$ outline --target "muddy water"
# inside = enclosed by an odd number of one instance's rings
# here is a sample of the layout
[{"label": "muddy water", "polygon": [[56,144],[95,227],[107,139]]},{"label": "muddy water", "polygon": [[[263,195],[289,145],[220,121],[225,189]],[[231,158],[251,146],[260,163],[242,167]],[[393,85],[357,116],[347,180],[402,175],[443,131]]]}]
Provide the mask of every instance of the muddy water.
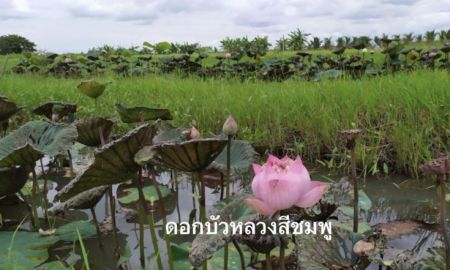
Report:
[{"label": "muddy water", "polygon": [[[395,209],[387,214],[381,214],[364,217],[371,225],[390,221],[394,219],[396,211],[402,211],[403,206],[422,200],[428,200],[437,196],[432,182],[393,176],[385,179],[379,179],[371,177],[361,181],[361,186],[369,196],[373,203],[375,209],[387,205]],[[163,201],[170,221],[187,221],[193,209],[198,208],[198,203],[192,193],[192,187],[190,183],[190,176],[185,174],[178,174],[178,186],[171,185],[171,172],[162,172],[158,177],[159,182],[172,188],[175,192]],[[129,262],[130,269],[135,269],[140,266],[139,255],[139,246],[137,218],[133,218],[127,206],[123,206],[116,200],[117,211],[116,215],[121,251],[127,248],[132,252]],[[103,237],[104,249],[100,248],[96,238],[84,240],[89,254],[89,260],[92,265],[92,269],[117,269],[115,260],[112,255],[112,250],[114,245],[112,235]],[[400,248],[425,248],[438,244],[437,235],[426,231],[419,231],[415,234],[403,236],[388,243],[390,245]],[[0,205],[0,211],[5,219],[19,221],[29,213],[24,204]],[[71,179],[62,177],[58,174],[53,173],[50,177],[55,183],[48,193],[48,200],[52,203],[58,189]],[[90,211],[67,211],[64,220],[57,220],[57,224],[61,222],[67,222],[73,220],[88,220],[92,219]],[[51,260],[63,257],[73,250],[73,244],[58,245],[50,248]],[[162,222],[157,210],[152,213],[157,221],[156,227],[159,238],[159,246],[162,252],[163,263],[167,265],[165,245],[161,237],[162,233]],[[97,218],[101,221],[110,215],[110,211],[106,196],[96,206]],[[210,210],[214,203],[220,200],[220,192],[211,188],[206,188],[206,208]],[[76,172],[90,162],[90,154],[74,153]],[[325,180],[338,180],[340,176],[330,175],[322,171],[313,171],[314,178]],[[150,235],[146,225],[145,232],[146,256],[153,253]],[[181,242],[192,239],[175,238],[173,242]],[[23,229],[30,229],[30,223],[23,223]],[[234,190],[239,190],[239,180],[234,184]],[[113,190],[115,195],[119,185],[115,185]],[[378,269],[378,266],[371,266],[370,269]],[[199,211],[195,211],[198,220]],[[76,249],[76,253],[81,254],[80,250]]]}]

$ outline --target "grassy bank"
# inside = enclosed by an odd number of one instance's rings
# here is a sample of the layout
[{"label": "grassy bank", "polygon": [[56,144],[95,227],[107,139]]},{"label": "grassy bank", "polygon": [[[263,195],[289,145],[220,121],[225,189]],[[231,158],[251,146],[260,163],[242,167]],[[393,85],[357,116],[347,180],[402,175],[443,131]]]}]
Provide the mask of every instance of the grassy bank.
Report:
[{"label": "grassy bank", "polygon": [[[365,131],[361,145],[358,150],[359,168],[368,173],[379,171],[400,171],[415,175],[419,163],[441,152],[450,152],[450,75],[444,71],[420,71],[413,73],[354,81],[348,80],[313,82],[290,80],[280,83],[256,82],[240,82],[232,80],[212,80],[202,81],[196,78],[179,79],[171,76],[123,78],[115,77],[97,78],[102,81],[112,81],[104,95],[99,99],[99,108],[95,108],[93,101],[76,91],[77,79],[61,79],[36,76],[7,75],[0,80],[0,94],[28,107],[21,115],[21,122],[33,117],[29,112],[34,107],[47,100],[60,100],[78,103],[80,116],[92,114],[115,116],[114,103],[121,102],[127,105],[142,105],[168,108],[173,112],[175,125],[187,125],[194,119],[204,136],[219,132],[223,121],[231,113],[240,125],[239,137],[250,141],[257,145],[266,145],[276,149],[283,147],[286,151],[300,152],[308,161],[327,160],[329,168],[344,167],[341,143],[336,134],[339,130],[354,127],[363,127]],[[129,127],[121,126],[123,130]]]}]

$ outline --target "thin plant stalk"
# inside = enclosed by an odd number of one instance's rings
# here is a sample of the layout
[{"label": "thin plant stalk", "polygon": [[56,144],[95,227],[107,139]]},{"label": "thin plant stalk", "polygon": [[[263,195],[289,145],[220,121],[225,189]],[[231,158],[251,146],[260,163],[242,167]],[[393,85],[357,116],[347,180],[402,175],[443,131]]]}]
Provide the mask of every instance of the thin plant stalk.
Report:
[{"label": "thin plant stalk", "polygon": [[246,268],[245,262],[245,258],[242,250],[239,245],[236,241],[237,240],[232,240],[233,244],[238,252],[240,259],[241,266],[241,270],[245,270]]},{"label": "thin plant stalk", "polygon": [[270,252],[271,251],[267,252],[265,256],[266,258],[266,270],[272,270],[272,264],[271,259]]},{"label": "thin plant stalk", "polygon": [[353,228],[353,232],[357,233],[358,232],[359,212],[359,203],[358,184],[356,172],[356,163],[355,148],[354,146],[351,150],[351,171],[353,183],[354,193],[354,207]]},{"label": "thin plant stalk", "polygon": [[[145,200],[145,196],[143,192],[142,183],[142,169],[139,169],[138,178],[135,178],[135,184],[138,190],[139,198],[139,215],[143,217],[139,219],[141,224],[143,223],[142,219],[147,211],[147,206]],[[158,268],[159,270],[163,270],[163,268],[159,250],[156,233],[155,229],[155,225],[153,217],[153,215],[149,216],[151,217],[147,217],[147,221],[149,226],[149,230],[151,235],[152,242],[155,254],[157,255],[157,260]],[[142,260],[146,260],[145,259],[145,257],[141,259],[141,265],[143,264]],[[140,239],[141,243],[143,243],[143,236],[142,238],[141,236],[142,240]]]},{"label": "thin plant stalk", "polygon": [[[200,216],[200,222],[202,222],[204,224],[207,220],[206,216],[205,191],[205,186],[204,181],[203,181],[201,172],[197,172],[196,175],[196,181],[198,182],[199,186],[199,190],[200,196],[199,196]],[[207,265],[206,263],[207,262],[203,263],[202,268],[203,270],[207,270]]]},{"label": "thin plant stalk", "polygon": [[73,162],[72,156],[70,152],[70,150],[67,150],[69,160],[70,164],[70,176],[73,177],[74,177],[74,173]]},{"label": "thin plant stalk", "polygon": [[167,235],[165,230],[167,222],[167,214],[164,207],[163,199],[161,191],[159,187],[159,183],[157,182],[155,173],[154,168],[150,168],[152,179],[152,183],[157,193],[162,217],[163,225],[163,237],[165,241],[166,245],[167,253],[168,257],[169,267],[170,270],[174,270],[173,259],[170,242],[169,236]]},{"label": "thin plant stalk", "polygon": [[88,257],[88,253],[87,253],[84,245],[83,240],[80,233],[78,227],[76,230],[77,234],[81,249],[83,257],[84,267],[87,269],[85,270],[90,270],[90,267]]},{"label": "thin plant stalk", "polygon": [[281,270],[285,270],[285,248],[283,243],[282,242],[280,246],[279,263],[279,269]]},{"label": "thin plant stalk", "polygon": [[101,231],[99,225],[96,214],[94,207],[90,208],[90,209],[93,219],[96,229],[99,245],[102,249],[103,248],[103,244],[101,235]]},{"label": "thin plant stalk", "polygon": [[442,227],[442,231],[446,250],[446,270],[450,270],[450,242],[446,221],[446,199],[445,201],[447,189],[445,179],[446,181],[446,174],[442,174],[438,176],[438,182],[440,190],[440,207],[439,205],[440,213],[440,226]]},{"label": "thin plant stalk", "polygon": [[40,226],[39,219],[37,211],[37,204],[36,200],[37,200],[36,196],[38,186],[36,172],[34,167],[33,166],[32,173],[33,178],[32,195],[31,193],[32,201],[32,206],[34,225],[35,229],[38,229]]},{"label": "thin plant stalk", "polygon": [[[227,159],[226,178],[226,199],[228,200],[230,196],[231,190],[230,186],[231,178],[231,148],[232,136],[228,134],[227,151]],[[228,260],[229,254],[228,247],[228,243],[226,243],[224,247],[224,270],[228,270]],[[222,184],[222,188],[223,190],[223,186]]]}]

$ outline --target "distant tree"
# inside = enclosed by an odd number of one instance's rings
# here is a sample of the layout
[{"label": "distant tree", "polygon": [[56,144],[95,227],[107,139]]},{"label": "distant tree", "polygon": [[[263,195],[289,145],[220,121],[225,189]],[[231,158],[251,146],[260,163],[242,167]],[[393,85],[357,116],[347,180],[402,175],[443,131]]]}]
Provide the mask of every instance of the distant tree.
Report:
[{"label": "distant tree", "polygon": [[412,32],[410,33],[404,34],[403,37],[403,41],[405,44],[409,44],[409,43],[413,42],[414,38],[414,34]]},{"label": "distant tree", "polygon": [[435,30],[430,30],[432,31],[427,31],[425,34],[426,42],[430,43],[434,41],[435,41],[436,34]]},{"label": "distant tree", "polygon": [[351,45],[352,38],[348,36],[344,36],[345,45],[346,47],[350,47],[352,44]]},{"label": "distant tree", "polygon": [[199,44],[197,43],[193,43],[191,44],[186,42],[182,44],[180,44],[178,45],[179,51],[180,53],[185,54],[189,53],[190,54],[197,50],[197,49],[199,46]]},{"label": "distant tree", "polygon": [[381,46],[382,44],[381,37],[377,36],[374,36],[373,40],[377,46]]},{"label": "distant tree", "polygon": [[445,41],[447,38],[447,31],[443,30],[441,30],[438,34],[440,42],[441,41]]},{"label": "distant tree", "polygon": [[268,40],[268,38],[267,36],[259,37],[261,36],[256,36],[255,38],[248,43],[247,43],[245,48],[244,48],[247,52],[249,51],[258,55],[261,56],[265,55],[269,49],[271,45]]},{"label": "distant tree", "polygon": [[10,35],[6,35],[0,36],[0,55],[2,55],[14,53],[31,52],[35,51],[36,44],[23,37],[18,35],[12,34]]},{"label": "distant tree", "polygon": [[280,51],[284,51],[288,49],[288,39],[283,35],[281,38],[276,41],[275,49]]},{"label": "distant tree", "polygon": [[296,30],[289,33],[289,38],[288,45],[289,43],[289,48],[293,50],[302,50],[304,47],[307,41],[307,37],[311,34],[303,32],[299,29]]},{"label": "distant tree", "polygon": [[418,42],[422,42],[423,40],[423,35],[422,34],[418,34],[417,36],[416,34],[416,41]]},{"label": "distant tree", "polygon": [[450,29],[449,29],[446,34],[446,37],[449,41],[450,39]]},{"label": "distant tree", "polygon": [[318,37],[313,37],[313,38],[309,43],[309,47],[312,49],[319,49],[321,47],[322,43],[321,39]]},{"label": "distant tree", "polygon": [[332,38],[330,37],[326,38],[323,39],[323,43],[322,47],[325,49],[330,49],[332,46]]},{"label": "distant tree", "polygon": [[169,53],[171,54],[175,54],[179,53],[180,49],[179,48],[179,44],[175,43],[171,43],[170,46]]},{"label": "distant tree", "polygon": [[339,47],[344,47],[345,45],[345,41],[343,37],[338,37],[336,41],[336,46]]},{"label": "distant tree", "polygon": [[230,38],[228,37],[221,41],[220,42],[222,47],[224,51],[229,52],[239,52],[243,51],[246,46],[248,46],[249,41],[250,42],[247,37],[239,38]]}]

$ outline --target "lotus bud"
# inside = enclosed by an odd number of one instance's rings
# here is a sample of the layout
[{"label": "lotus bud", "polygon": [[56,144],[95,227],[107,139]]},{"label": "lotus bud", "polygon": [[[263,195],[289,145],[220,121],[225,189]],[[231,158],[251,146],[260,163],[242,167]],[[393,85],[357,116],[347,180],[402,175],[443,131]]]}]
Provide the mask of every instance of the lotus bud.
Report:
[{"label": "lotus bud", "polygon": [[233,136],[237,134],[238,128],[237,124],[235,120],[232,116],[229,116],[226,120],[223,126],[223,128],[222,130],[225,135],[229,136]]},{"label": "lotus bud", "polygon": [[199,139],[200,137],[200,133],[195,127],[191,127],[189,134],[189,138],[192,139]]}]

